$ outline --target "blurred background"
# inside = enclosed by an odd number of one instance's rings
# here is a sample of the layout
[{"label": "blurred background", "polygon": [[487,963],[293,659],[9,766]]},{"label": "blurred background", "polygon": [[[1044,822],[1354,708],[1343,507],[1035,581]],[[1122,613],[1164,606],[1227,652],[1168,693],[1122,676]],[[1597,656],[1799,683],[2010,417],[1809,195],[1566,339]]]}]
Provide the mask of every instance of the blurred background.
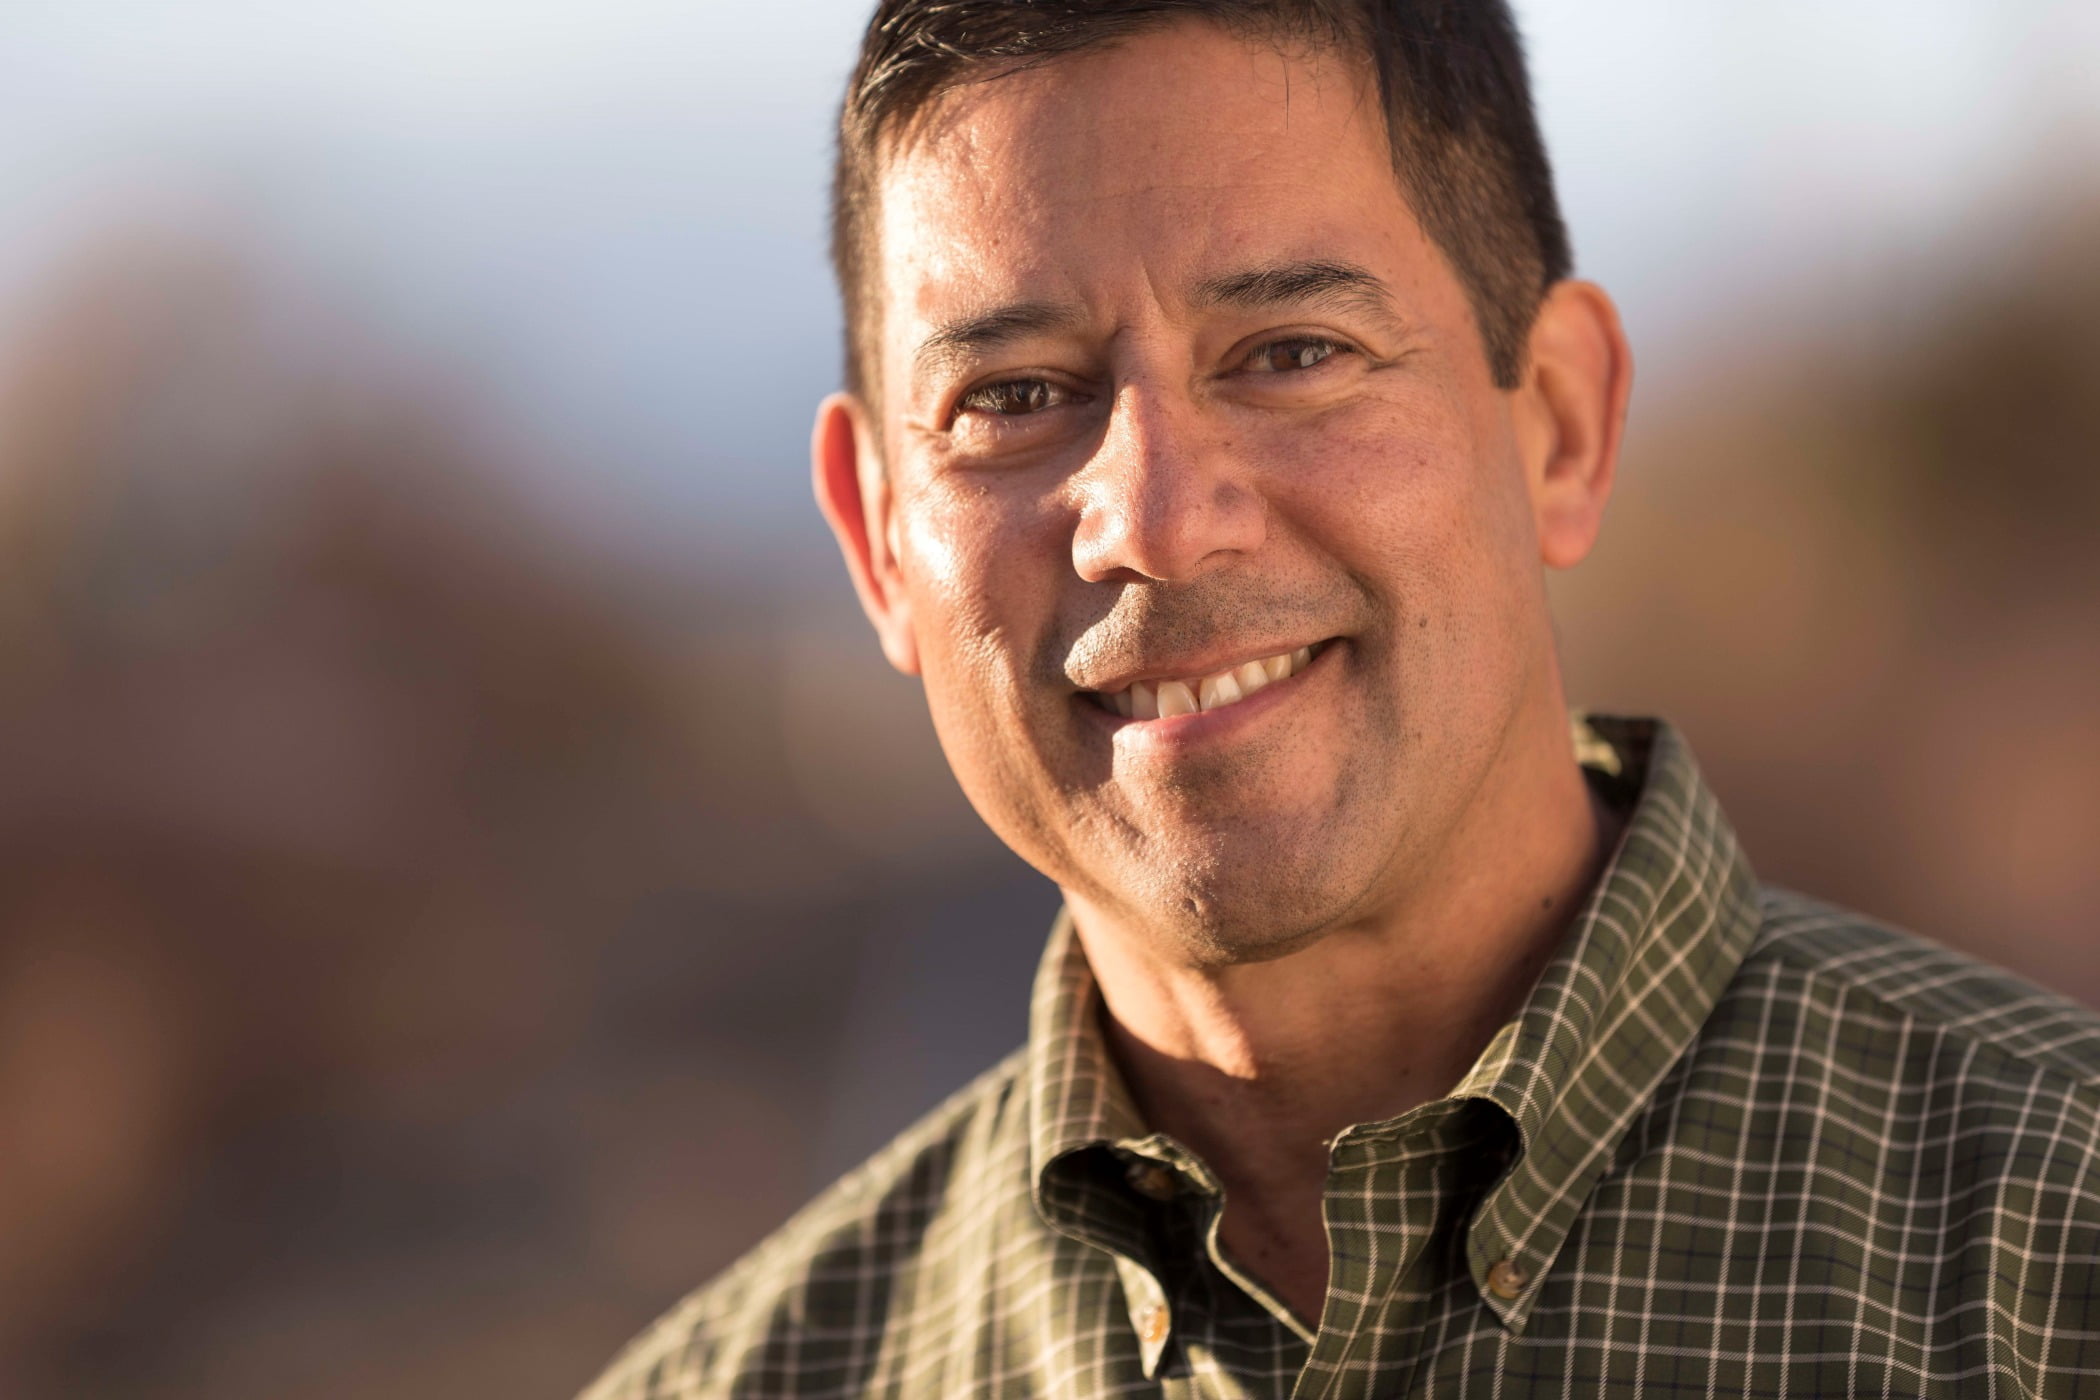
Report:
[{"label": "blurred background", "polygon": [[[15,0],[0,12],[0,1393],[15,1397],[568,1396],[637,1328],[1022,1035],[1027,982],[1056,897],[976,824],[942,765],[915,688],[884,669],[805,491],[808,410],[837,377],[835,313],[820,241],[831,112],[865,0],[186,0]],[[1575,696],[1590,707],[1670,714],[1688,733],[1763,872],[1982,953],[2091,1004],[2100,994],[2100,148],[2100,9],[2080,0],[1523,0],[1541,104],[1583,270],[1619,294],[1642,365],[1630,442],[1605,545],[1558,589]]]}]

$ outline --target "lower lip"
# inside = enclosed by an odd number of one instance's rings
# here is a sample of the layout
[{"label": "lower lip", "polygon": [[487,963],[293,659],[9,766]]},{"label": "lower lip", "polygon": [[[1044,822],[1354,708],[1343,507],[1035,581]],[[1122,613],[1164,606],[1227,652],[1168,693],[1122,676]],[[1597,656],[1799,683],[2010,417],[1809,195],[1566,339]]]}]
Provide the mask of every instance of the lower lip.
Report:
[{"label": "lower lip", "polygon": [[1251,696],[1218,709],[1151,720],[1139,720],[1118,715],[1088,697],[1077,698],[1092,719],[1110,732],[1119,748],[1169,752],[1226,739],[1298,696],[1305,682],[1321,680],[1331,668],[1330,657],[1340,644],[1338,639],[1322,645],[1303,669],[1280,681],[1271,682]]}]

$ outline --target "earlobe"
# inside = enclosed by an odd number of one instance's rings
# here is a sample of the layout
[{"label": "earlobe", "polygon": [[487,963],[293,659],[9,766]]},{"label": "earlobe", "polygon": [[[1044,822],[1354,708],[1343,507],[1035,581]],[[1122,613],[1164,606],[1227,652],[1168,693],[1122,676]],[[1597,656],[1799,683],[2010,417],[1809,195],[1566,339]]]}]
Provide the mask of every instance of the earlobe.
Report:
[{"label": "earlobe", "polygon": [[1580,562],[1593,547],[1614,480],[1632,377],[1632,358],[1616,309],[1607,294],[1593,283],[1569,280],[1554,285],[1543,302],[1532,328],[1519,431],[1542,560],[1547,567],[1568,568]]},{"label": "earlobe", "polygon": [[868,413],[856,397],[842,392],[829,395],[819,406],[812,434],[812,481],[817,502],[839,545],[857,594],[890,663],[904,674],[918,674],[919,662],[908,597],[902,585],[891,496]]}]

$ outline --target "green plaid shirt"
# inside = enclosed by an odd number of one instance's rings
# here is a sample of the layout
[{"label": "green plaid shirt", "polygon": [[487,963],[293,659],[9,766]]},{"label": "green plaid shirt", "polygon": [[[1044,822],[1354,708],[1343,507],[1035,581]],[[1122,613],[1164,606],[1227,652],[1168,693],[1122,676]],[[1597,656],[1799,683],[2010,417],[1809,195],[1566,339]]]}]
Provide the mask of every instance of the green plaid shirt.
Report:
[{"label": "green plaid shirt", "polygon": [[1528,1001],[1446,1098],[1337,1137],[1325,1197],[1332,1274],[1318,1330],[1308,1329],[1217,1245],[1222,1192],[1202,1160],[1141,1122],[1097,1026],[1098,993],[1077,942],[1061,919],[1038,974],[1028,1043],[838,1184],[752,1254],[637,1340],[588,1394],[591,1400],[685,1397],[1519,1396],[2100,1396],[2100,1017],[1954,953],[1794,895],[1759,888],[1680,737],[1659,723],[1595,720],[1591,752],[1634,809],[1619,851]]}]

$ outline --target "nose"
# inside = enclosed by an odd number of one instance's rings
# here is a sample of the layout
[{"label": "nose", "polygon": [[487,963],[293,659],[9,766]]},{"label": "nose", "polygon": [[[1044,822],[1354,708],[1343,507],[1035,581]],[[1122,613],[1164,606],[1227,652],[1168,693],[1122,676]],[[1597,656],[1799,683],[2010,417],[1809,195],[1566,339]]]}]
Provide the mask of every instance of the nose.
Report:
[{"label": "nose", "polygon": [[1081,494],[1073,547],[1075,568],[1086,581],[1182,580],[1195,576],[1222,559],[1258,550],[1265,538],[1267,507],[1247,467],[1233,457],[1230,440],[1187,398],[1140,386],[1127,386],[1118,395],[1098,450],[1075,480]]}]

